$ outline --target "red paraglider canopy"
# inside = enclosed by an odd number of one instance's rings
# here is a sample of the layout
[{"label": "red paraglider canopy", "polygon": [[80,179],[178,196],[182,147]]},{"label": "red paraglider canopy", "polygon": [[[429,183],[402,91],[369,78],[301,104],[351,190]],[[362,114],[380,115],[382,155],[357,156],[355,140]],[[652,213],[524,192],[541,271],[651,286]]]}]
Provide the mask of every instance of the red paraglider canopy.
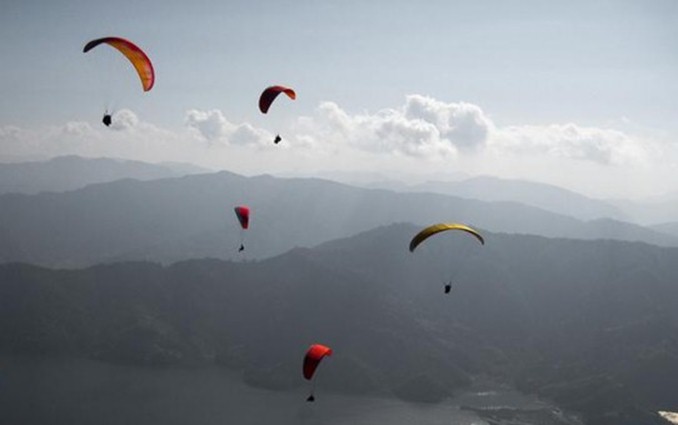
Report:
[{"label": "red paraglider canopy", "polygon": [[290,88],[278,85],[274,85],[276,86],[271,86],[265,89],[262,93],[259,100],[259,108],[262,113],[266,114],[268,110],[272,103],[280,93],[285,93],[290,99],[295,100],[296,98],[296,94],[294,90]]},{"label": "red paraglider canopy", "polygon": [[239,221],[241,226],[243,229],[247,229],[249,225],[249,223],[250,209],[246,206],[238,206],[234,208],[235,213]]},{"label": "red paraglider canopy", "polygon": [[322,359],[326,356],[332,355],[332,349],[322,344],[312,344],[306,353],[303,364],[303,374],[305,379],[310,380],[313,376],[317,367]]}]

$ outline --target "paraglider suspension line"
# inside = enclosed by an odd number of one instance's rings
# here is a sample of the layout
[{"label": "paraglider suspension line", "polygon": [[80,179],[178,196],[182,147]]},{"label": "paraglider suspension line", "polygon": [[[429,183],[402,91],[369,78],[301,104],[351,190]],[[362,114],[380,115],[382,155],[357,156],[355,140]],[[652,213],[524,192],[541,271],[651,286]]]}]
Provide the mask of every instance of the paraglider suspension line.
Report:
[{"label": "paraglider suspension line", "polygon": [[240,231],[239,247],[238,251],[240,252],[244,251],[244,231],[242,228]]},{"label": "paraglider suspension line", "polygon": [[309,395],[306,400],[307,402],[311,402],[315,401],[314,393],[315,391],[315,380],[314,378],[311,382],[311,387]]}]

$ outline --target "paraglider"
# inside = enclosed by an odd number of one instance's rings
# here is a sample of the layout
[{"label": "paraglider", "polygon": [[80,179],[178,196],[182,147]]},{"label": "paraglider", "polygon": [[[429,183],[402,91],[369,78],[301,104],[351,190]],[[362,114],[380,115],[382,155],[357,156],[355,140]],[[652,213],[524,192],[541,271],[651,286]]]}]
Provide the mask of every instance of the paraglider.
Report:
[{"label": "paraglider", "polygon": [[[296,98],[296,94],[294,90],[284,86],[276,85],[268,87],[264,90],[260,96],[259,101],[259,108],[262,113],[265,114],[267,113],[271,105],[280,93],[285,93],[290,99],[295,100]],[[278,144],[282,140],[281,135],[277,134],[274,140],[274,144]]]},{"label": "paraglider", "polygon": [[[305,379],[311,381],[315,374],[317,368],[324,357],[332,355],[332,350],[331,348],[321,344],[314,344],[310,346],[305,355],[303,363],[303,375]],[[307,402],[311,402],[315,401],[314,393],[315,385],[315,379],[312,382],[312,388],[310,394],[306,400]]]},{"label": "paraglider", "polygon": [[410,252],[412,252],[423,242],[430,237],[441,232],[452,230],[458,230],[463,231],[472,235],[482,244],[484,245],[484,238],[474,229],[466,225],[455,223],[442,223],[429,226],[420,231],[418,234],[413,237],[409,245]]},{"label": "paraglider", "polygon": [[[146,53],[136,45],[130,41],[119,37],[105,37],[89,41],[83,48],[83,53],[86,53],[98,46],[102,44],[106,44],[116,49],[128,59],[138,74],[144,92],[150,91],[153,87],[155,82],[155,73],[152,63]],[[112,116],[106,111],[101,122],[108,127],[112,122]]]},{"label": "paraglider", "polygon": [[[450,230],[457,230],[465,232],[475,237],[480,243],[484,245],[484,238],[474,229],[465,225],[457,223],[439,223],[426,227],[414,236],[410,242],[409,247],[410,252],[413,252],[420,244],[433,235]],[[444,293],[449,294],[452,289],[452,280],[448,280],[444,285]]]},{"label": "paraglider", "polygon": [[245,250],[244,243],[244,230],[248,229],[249,226],[250,210],[247,206],[237,206],[233,209],[239,222],[241,227],[240,240],[240,246],[237,252],[241,252]]}]

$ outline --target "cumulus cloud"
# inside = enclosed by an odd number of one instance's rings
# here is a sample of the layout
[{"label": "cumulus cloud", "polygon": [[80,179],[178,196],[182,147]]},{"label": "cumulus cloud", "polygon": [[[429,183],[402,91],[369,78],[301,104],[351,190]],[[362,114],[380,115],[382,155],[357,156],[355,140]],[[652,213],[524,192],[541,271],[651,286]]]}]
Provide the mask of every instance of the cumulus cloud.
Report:
[{"label": "cumulus cloud", "polygon": [[404,116],[410,120],[420,120],[434,125],[442,138],[461,150],[469,151],[478,149],[484,146],[493,127],[493,123],[478,106],[467,103],[445,103],[432,98],[418,95],[411,95],[406,98],[404,110]]},{"label": "cumulus cloud", "polygon": [[12,138],[13,139],[19,137],[22,131],[19,127],[10,125],[8,125],[0,127],[0,138],[4,139],[8,139]]},{"label": "cumulus cloud", "polygon": [[481,154],[487,150],[496,155],[531,155],[559,159],[578,160],[604,165],[647,164],[653,155],[657,156],[657,147],[651,143],[632,136],[620,130],[581,126],[574,124],[496,126],[479,106],[468,103],[449,103],[419,95],[406,96],[404,105],[394,109],[384,109],[374,113],[350,114],[334,102],[324,102],[318,107],[315,116],[300,119],[295,138],[319,147],[329,144],[336,149],[351,148],[366,152],[432,159],[448,158],[460,155]]},{"label": "cumulus cloud", "polygon": [[228,122],[220,110],[214,110],[204,111],[192,109],[186,112],[186,123],[189,127],[194,128],[207,140],[215,140],[221,138],[226,133],[224,129],[230,124]]},{"label": "cumulus cloud", "polygon": [[[647,164],[661,157],[661,151],[656,144],[616,129],[596,128],[571,124],[497,126],[479,106],[463,102],[451,103],[420,95],[408,95],[400,106],[374,112],[350,113],[332,101],[319,104],[314,115],[299,118],[291,128],[284,129],[286,143],[276,145],[277,149],[293,149],[307,156],[361,155],[365,158],[378,156],[385,161],[395,157],[425,160],[441,163],[460,157],[482,159],[539,157],[609,166]],[[9,126],[0,126],[0,142],[5,153],[32,151],[47,154],[57,152],[82,154],[97,152],[104,154],[127,150],[131,153],[145,150],[150,156],[153,149],[174,149],[174,145],[184,147],[199,140],[208,141],[207,145],[198,143],[196,149],[235,147],[265,149],[271,146],[273,134],[247,123],[233,123],[219,110],[188,109],[185,114],[185,127],[171,130],[158,127],[142,120],[132,111],[124,109],[114,115],[111,127],[93,126],[85,122],[72,122],[38,131]]]},{"label": "cumulus cloud", "polygon": [[193,109],[186,112],[186,116],[185,121],[187,126],[195,130],[205,139],[210,142],[220,142],[225,144],[229,144],[245,146],[262,146],[270,143],[273,137],[269,132],[254,127],[248,123],[235,124],[228,121],[221,111],[216,109],[205,111]]},{"label": "cumulus cloud", "polygon": [[314,117],[307,117],[300,120],[300,133],[297,138],[310,142],[330,142],[337,146],[342,145],[373,153],[385,153],[424,158],[436,158],[454,156],[460,151],[465,152],[476,150],[485,145],[492,127],[492,123],[478,106],[464,103],[444,103],[428,97],[417,95],[406,96],[405,104],[398,109],[384,109],[372,114],[367,113],[351,115],[332,102],[325,102],[320,105]]},{"label": "cumulus cloud", "polygon": [[127,109],[123,109],[113,114],[110,129],[118,131],[128,131],[135,128],[139,125],[139,119],[136,114],[132,111]]},{"label": "cumulus cloud", "polygon": [[498,130],[492,142],[492,146],[498,151],[519,154],[544,155],[557,158],[581,160],[589,161],[603,165],[620,165],[646,162],[653,147],[618,130],[589,127],[582,127],[571,123],[562,125],[534,126],[510,126]]},{"label": "cumulus cloud", "polygon": [[140,119],[133,111],[122,110],[114,115],[111,127],[105,127],[99,123],[69,122],[59,126],[26,129],[14,126],[0,126],[0,155],[5,158],[46,157],[69,154],[126,158],[152,162],[165,161],[187,161],[210,167],[224,167],[237,172],[250,173],[337,169],[352,172],[368,169],[396,175],[401,172],[489,174],[509,178],[535,179],[581,190],[591,188],[593,175],[600,193],[607,193],[618,185],[625,194],[634,183],[636,192],[673,180],[678,162],[678,146],[631,130],[589,127],[573,124],[497,126],[479,106],[463,102],[451,103],[420,95],[410,95],[398,106],[372,112],[352,113],[333,102],[321,102],[313,115],[299,118],[288,127],[280,126],[285,142],[273,146],[273,134],[249,123],[233,123],[219,110],[186,110],[184,126],[163,128]]},{"label": "cumulus cloud", "polygon": [[58,154],[71,154],[78,146],[82,146],[89,137],[93,136],[91,128],[87,123],[79,122],[69,122],[63,125],[45,128],[40,130],[9,126],[0,127],[0,152],[3,157],[40,157]]},{"label": "cumulus cloud", "polygon": [[172,144],[179,145],[179,137],[176,133],[159,128],[151,124],[140,121],[134,112],[127,110],[122,110],[114,115],[112,124],[109,128],[99,124],[93,127],[89,122],[73,121],[61,125],[30,129],[14,127],[0,129],[0,150],[5,156],[22,157],[70,155],[124,157],[134,159],[147,159],[161,156]]},{"label": "cumulus cloud", "polygon": [[68,122],[62,127],[56,130],[60,132],[65,135],[74,136],[92,136],[96,134],[94,130],[89,123],[83,122]]},{"label": "cumulus cloud", "polygon": [[30,151],[31,156],[35,154],[35,149],[31,148],[33,142],[27,131],[19,127],[11,125],[7,125],[5,126],[0,126],[0,152],[1,158],[26,155],[26,151]]},{"label": "cumulus cloud", "polygon": [[[62,155],[79,155],[89,157],[105,156],[154,162],[163,161],[193,161],[204,166],[228,166],[235,170],[245,170],[249,163],[244,159],[253,151],[259,152],[263,146],[272,146],[273,135],[248,123],[232,124],[219,110],[209,111],[191,110],[186,113],[186,125],[175,128],[164,128],[142,120],[133,111],[125,109],[113,114],[111,126],[107,127],[98,122],[91,124],[87,122],[68,122],[62,125],[37,128],[25,128],[6,125],[0,127],[0,159],[50,157]],[[214,155],[215,149],[230,149],[228,156]],[[211,143],[196,143],[205,139]]]}]

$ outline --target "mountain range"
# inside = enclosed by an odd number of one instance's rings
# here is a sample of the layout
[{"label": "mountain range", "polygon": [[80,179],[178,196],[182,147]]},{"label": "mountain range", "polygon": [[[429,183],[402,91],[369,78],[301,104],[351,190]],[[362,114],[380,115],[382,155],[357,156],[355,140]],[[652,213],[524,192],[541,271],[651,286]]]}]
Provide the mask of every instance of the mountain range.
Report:
[{"label": "mountain range", "polygon": [[0,194],[9,193],[17,193],[34,194],[42,192],[61,192],[81,188],[89,184],[108,182],[123,179],[151,180],[160,178],[175,177],[203,172],[208,170],[190,164],[172,163],[153,164],[137,161],[106,158],[85,158],[77,156],[63,156],[44,161],[39,161],[8,163],[0,163]]},{"label": "mountain range", "polygon": [[225,172],[187,175],[145,181],[130,179],[88,185],[82,188],[65,192],[47,192],[35,194],[6,194],[0,196],[0,262],[20,261],[52,266],[77,267],[111,261],[142,260],[169,262],[202,257],[236,258],[241,232],[233,212],[233,206],[244,204],[252,208],[251,228],[243,233],[246,247],[245,258],[256,259],[277,255],[296,247],[311,247],[323,242],[354,234],[382,225],[404,222],[426,225],[437,222],[457,221],[491,231],[579,239],[610,239],[638,241],[664,246],[678,246],[678,236],[612,219],[584,221],[516,202],[490,202],[432,193],[404,193],[378,189],[365,189],[319,179],[285,179],[266,176],[246,177]]},{"label": "mountain range", "polygon": [[447,194],[467,198],[493,202],[516,202],[546,210],[552,212],[573,217],[581,220],[614,219],[624,221],[631,221],[623,209],[617,207],[603,200],[594,199],[556,186],[528,181],[503,179],[487,176],[480,176],[454,182],[430,181],[413,186],[410,190]]}]

